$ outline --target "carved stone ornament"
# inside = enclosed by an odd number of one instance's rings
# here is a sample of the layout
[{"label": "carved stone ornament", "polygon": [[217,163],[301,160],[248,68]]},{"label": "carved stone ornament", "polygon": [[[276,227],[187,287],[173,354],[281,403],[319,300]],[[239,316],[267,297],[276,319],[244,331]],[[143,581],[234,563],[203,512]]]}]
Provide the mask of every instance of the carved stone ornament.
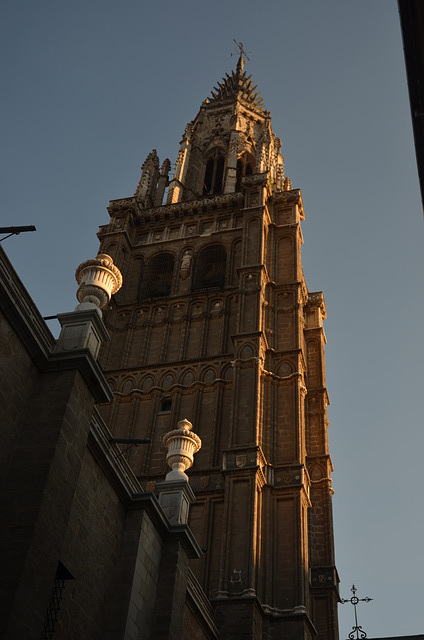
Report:
[{"label": "carved stone ornament", "polygon": [[236,458],[236,466],[240,468],[244,467],[246,464],[247,460],[247,456],[245,455],[237,455]]},{"label": "carved stone ornament", "polygon": [[189,275],[190,273],[190,269],[191,265],[192,257],[189,251],[186,251],[183,256],[181,263],[180,274],[181,279],[185,280]]},{"label": "carved stone ornament", "polygon": [[188,481],[188,478],[184,471],[192,466],[194,458],[194,454],[200,449],[202,444],[199,436],[191,431],[192,425],[186,418],[177,423],[177,429],[169,432],[163,437],[163,444],[168,450],[166,458],[168,464],[172,470],[166,476],[166,481],[177,481],[179,480]]},{"label": "carved stone ornament", "polygon": [[96,258],[88,260],[79,265],[75,273],[75,277],[79,285],[77,292],[77,297],[80,303],[77,308],[81,308],[81,304],[95,306],[100,309],[104,308],[110,300],[111,296],[117,292],[122,286],[122,276],[118,268],[114,265],[111,257],[106,254],[99,254]]},{"label": "carved stone ornament", "polygon": [[209,485],[209,481],[210,481],[208,476],[205,476],[200,478],[199,485],[201,489],[206,489]]}]

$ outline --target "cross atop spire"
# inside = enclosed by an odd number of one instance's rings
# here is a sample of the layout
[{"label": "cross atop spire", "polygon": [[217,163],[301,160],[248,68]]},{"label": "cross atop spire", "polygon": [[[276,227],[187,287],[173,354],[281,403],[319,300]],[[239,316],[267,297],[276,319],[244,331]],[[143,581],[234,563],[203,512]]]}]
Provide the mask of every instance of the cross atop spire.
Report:
[{"label": "cross atop spire", "polygon": [[242,42],[237,42],[234,38],[233,40],[235,43],[238,50],[239,55],[239,59],[237,65],[237,71],[238,73],[242,73],[244,69],[244,60],[246,57],[246,60],[250,60],[245,50],[244,51],[244,46]]}]

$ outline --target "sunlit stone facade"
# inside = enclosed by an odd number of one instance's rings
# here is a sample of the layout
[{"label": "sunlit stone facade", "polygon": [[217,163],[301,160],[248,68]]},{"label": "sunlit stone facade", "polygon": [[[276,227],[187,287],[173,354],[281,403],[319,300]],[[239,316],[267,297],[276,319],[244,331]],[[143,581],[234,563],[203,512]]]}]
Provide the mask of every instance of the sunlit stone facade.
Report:
[{"label": "sunlit stone facade", "polygon": [[273,134],[270,117],[245,70],[242,56],[235,70],[221,81],[185,129],[173,176],[169,178],[170,160],[160,163],[155,149],[146,159],[135,196],[109,202],[110,223],[99,230],[100,252],[110,255],[122,274],[124,283],[103,315],[111,340],[103,345],[100,360],[115,399],[101,407],[102,416],[116,437],[150,438],[151,445],[131,449],[125,456],[146,491],[152,491],[168,472],[162,441],[181,419],[189,420],[203,443],[187,473],[196,500],[190,507],[189,524],[204,553],[190,565],[215,610],[215,623],[222,639],[266,639],[270,638],[337,640],[338,581],[333,549],[331,466],[327,435],[327,396],[324,362],[325,335],[322,322],[326,315],[323,294],[308,292],[301,264],[303,206],[301,194],[285,175],[280,140]]}]

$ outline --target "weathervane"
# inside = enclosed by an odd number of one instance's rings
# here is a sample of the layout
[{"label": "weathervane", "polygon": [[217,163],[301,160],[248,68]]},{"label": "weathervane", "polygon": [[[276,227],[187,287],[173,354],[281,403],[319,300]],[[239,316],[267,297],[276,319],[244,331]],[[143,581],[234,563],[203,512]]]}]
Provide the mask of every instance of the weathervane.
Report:
[{"label": "weathervane", "polygon": [[356,639],[362,639],[367,638],[367,634],[363,631],[361,626],[358,626],[357,611],[357,606],[359,602],[371,602],[372,598],[367,597],[360,599],[356,596],[357,589],[353,584],[351,590],[353,595],[350,599],[346,599],[342,598],[341,601],[342,604],[350,602],[354,607],[355,621],[355,625],[352,630],[348,635],[349,640],[355,640],[355,631],[356,633]]},{"label": "weathervane", "polygon": [[[231,56],[238,54],[241,58],[246,58],[247,60],[251,60],[248,56],[246,51],[244,50],[244,46],[242,42],[237,42],[233,37],[233,41],[235,42],[237,49],[236,54],[232,53],[231,52]],[[249,53],[253,53],[250,50]]]}]

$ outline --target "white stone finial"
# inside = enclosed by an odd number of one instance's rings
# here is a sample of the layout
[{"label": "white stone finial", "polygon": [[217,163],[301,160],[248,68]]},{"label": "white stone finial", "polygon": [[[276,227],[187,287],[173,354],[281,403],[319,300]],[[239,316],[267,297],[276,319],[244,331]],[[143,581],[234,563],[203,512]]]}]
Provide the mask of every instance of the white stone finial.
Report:
[{"label": "white stone finial", "polygon": [[177,423],[177,429],[169,432],[163,437],[163,444],[168,450],[166,458],[168,464],[172,470],[166,475],[166,480],[173,481],[181,480],[188,481],[188,478],[184,471],[192,466],[194,459],[194,455],[201,447],[201,438],[191,431],[192,425],[186,418]]},{"label": "white stone finial", "polygon": [[91,308],[103,309],[108,303],[112,295],[116,293],[122,286],[122,276],[118,268],[114,265],[111,257],[106,254],[98,254],[96,258],[88,260],[79,265],[76,271],[75,276],[79,286],[77,292],[77,297],[80,303],[75,310],[81,310]]}]

